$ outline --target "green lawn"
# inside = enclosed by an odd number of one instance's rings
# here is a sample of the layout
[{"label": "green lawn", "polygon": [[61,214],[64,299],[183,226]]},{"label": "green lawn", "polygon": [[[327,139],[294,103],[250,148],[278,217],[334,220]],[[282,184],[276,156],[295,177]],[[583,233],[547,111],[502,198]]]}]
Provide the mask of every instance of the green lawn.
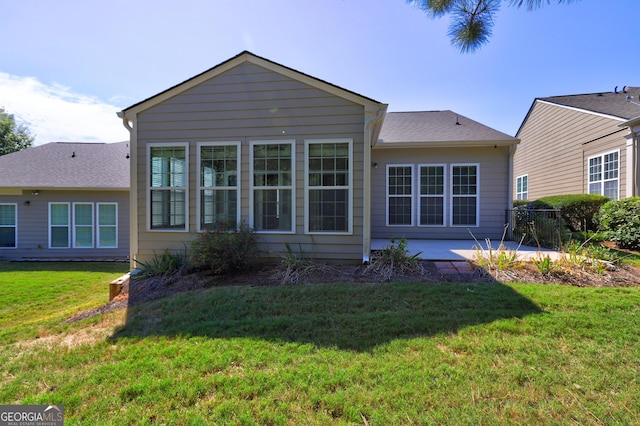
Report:
[{"label": "green lawn", "polygon": [[[8,286],[1,298],[0,404],[64,404],[67,424],[258,424],[262,425],[335,424],[637,424],[640,420],[640,288],[581,288],[551,285],[486,283],[474,284],[445,284],[409,283],[223,287],[180,295],[76,323],[61,326],[63,318],[107,298],[107,284],[115,273],[84,271],[84,279],[38,297],[40,309],[32,308],[20,287]],[[4,283],[9,273],[37,288],[37,271],[10,272],[0,263],[0,282]],[[14,312],[29,312],[24,321],[5,318]],[[59,271],[46,274],[52,286]],[[78,286],[92,287],[94,291],[76,292]],[[6,312],[4,303],[10,299],[14,306]],[[60,307],[66,296],[68,310]],[[32,334],[37,323],[38,338]]]}]

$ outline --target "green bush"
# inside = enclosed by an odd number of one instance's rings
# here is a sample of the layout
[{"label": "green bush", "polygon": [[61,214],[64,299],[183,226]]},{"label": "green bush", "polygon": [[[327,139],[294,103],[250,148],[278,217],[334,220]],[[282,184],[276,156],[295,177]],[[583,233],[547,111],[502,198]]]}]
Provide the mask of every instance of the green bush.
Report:
[{"label": "green bush", "polygon": [[222,225],[214,231],[206,231],[199,234],[191,243],[191,263],[194,269],[207,270],[216,275],[224,274],[228,272],[240,270],[247,266],[250,260],[257,253],[257,237],[253,230],[246,225],[242,225],[237,229]]},{"label": "green bush", "polygon": [[618,201],[611,201],[603,205],[599,213],[596,218],[606,237],[617,244],[620,248],[635,249],[640,249],[640,197],[633,197]]},{"label": "green bush", "polygon": [[560,210],[562,218],[568,227],[572,232],[587,231],[592,231],[596,230],[596,225],[593,220],[594,216],[609,199],[601,195],[589,194],[571,194],[567,195],[563,195],[544,197],[530,203],[530,208],[541,209],[550,208]]}]

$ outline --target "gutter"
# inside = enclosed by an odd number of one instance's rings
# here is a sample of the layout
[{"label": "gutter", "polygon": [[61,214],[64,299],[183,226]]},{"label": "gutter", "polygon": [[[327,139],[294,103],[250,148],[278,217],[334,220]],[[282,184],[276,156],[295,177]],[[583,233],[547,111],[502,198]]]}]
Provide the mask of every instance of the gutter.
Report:
[{"label": "gutter", "polygon": [[375,143],[379,134],[386,112],[388,104],[380,104],[377,109],[369,108],[365,109],[364,141],[363,194],[363,257],[362,259],[365,264],[370,262],[371,246],[371,166],[371,150]]},{"label": "gutter", "polygon": [[137,163],[137,132],[134,124],[137,117],[129,118],[124,111],[120,111],[116,115],[121,118],[124,126],[128,131],[130,136],[129,144],[130,152],[130,160],[129,164],[130,168],[130,186],[129,190],[130,196],[129,208],[130,220],[130,230],[129,234],[130,242],[130,268],[134,270],[137,265],[135,261],[138,256],[138,217],[137,213],[138,207],[137,200],[138,196],[137,179],[137,174],[138,170]]}]

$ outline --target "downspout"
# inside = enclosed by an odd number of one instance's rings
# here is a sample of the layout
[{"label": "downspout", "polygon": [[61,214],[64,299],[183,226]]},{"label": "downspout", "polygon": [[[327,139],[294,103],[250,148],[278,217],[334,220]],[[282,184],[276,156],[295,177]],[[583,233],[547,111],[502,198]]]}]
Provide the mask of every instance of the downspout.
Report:
[{"label": "downspout", "polygon": [[517,148],[517,142],[509,146],[508,177],[508,189],[507,206],[507,210],[513,209],[513,198],[514,176],[514,158]]},{"label": "downspout", "polygon": [[364,143],[363,191],[363,258],[363,263],[369,263],[370,259],[371,245],[371,155],[371,150],[374,144],[374,138],[379,132],[376,126],[382,122],[385,116],[387,105],[385,104],[374,110],[365,108]]},{"label": "downspout", "polygon": [[129,192],[130,190],[129,201],[129,206],[130,228],[129,232],[130,248],[130,269],[134,270],[136,267],[135,259],[137,258],[138,250],[138,241],[137,234],[138,226],[137,203],[137,197],[138,191],[136,183],[137,179],[137,133],[135,127],[134,121],[126,117],[125,113],[122,111],[116,114],[122,119],[123,125],[129,132],[130,137],[129,141],[130,181]]}]

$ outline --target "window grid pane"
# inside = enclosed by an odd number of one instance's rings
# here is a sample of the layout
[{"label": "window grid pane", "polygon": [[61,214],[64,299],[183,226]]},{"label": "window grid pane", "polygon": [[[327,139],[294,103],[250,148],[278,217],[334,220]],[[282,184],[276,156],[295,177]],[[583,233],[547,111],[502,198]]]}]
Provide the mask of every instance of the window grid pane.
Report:
[{"label": "window grid pane", "polygon": [[98,224],[98,247],[103,248],[113,248],[117,247],[117,205],[114,203],[100,203],[97,208],[98,210],[98,216],[97,220]]},{"label": "window grid pane", "polygon": [[83,248],[93,248],[93,204],[74,204],[74,247]]},{"label": "window grid pane", "polygon": [[0,205],[0,248],[14,248],[17,246],[16,237],[17,226],[16,225],[16,212],[17,206],[12,204],[6,204],[4,205]]},{"label": "window grid pane", "polygon": [[309,191],[309,230],[313,232],[316,231],[331,231],[340,232],[348,229],[347,217],[348,217],[348,189],[325,190],[321,189],[314,189]]},{"label": "window grid pane", "polygon": [[186,146],[152,146],[150,150],[150,204],[149,209],[151,229],[165,229],[186,230],[186,204],[187,166],[186,162],[187,150]]},{"label": "window grid pane", "polygon": [[326,143],[312,143],[308,145],[308,162],[307,166],[308,174],[308,198],[309,232],[347,232],[350,226],[349,221],[350,149],[350,144],[342,142],[328,142]]},{"label": "window grid pane", "polygon": [[292,189],[293,172],[292,167],[292,143],[261,143],[253,145],[253,197],[254,229],[258,231],[292,231],[293,222],[292,217],[293,212]]},{"label": "window grid pane", "polygon": [[200,169],[201,173],[200,184],[200,229],[236,228],[237,224],[238,180],[238,145],[217,145],[215,146],[201,146],[201,152]]},{"label": "window grid pane", "polygon": [[388,166],[387,188],[388,194],[388,225],[411,225],[413,216],[412,207],[412,190],[413,184],[412,180],[413,170],[411,166]]},{"label": "window grid pane", "polygon": [[476,226],[477,222],[478,200],[477,201],[478,185],[477,179],[478,177],[476,165],[462,165],[460,166],[452,166],[452,225],[465,225]]},{"label": "window grid pane", "polygon": [[444,224],[444,195],[445,175],[444,166],[420,166],[419,209],[419,224],[423,226],[436,226]]},{"label": "window grid pane", "polygon": [[254,192],[254,210],[255,214],[254,223],[254,229],[258,231],[268,230],[289,231],[292,229],[292,219],[291,215],[292,207],[292,191],[285,189],[256,189]]},{"label": "window grid pane", "polygon": [[69,204],[57,203],[59,204],[50,204],[49,214],[50,220],[50,234],[51,236],[50,247],[55,248],[68,248],[70,245],[70,241],[69,236],[70,232],[69,209]]},{"label": "window grid pane", "polygon": [[619,154],[617,151],[594,157],[589,159],[589,175],[588,192],[591,194],[597,194],[605,196],[615,201],[619,198]]}]

